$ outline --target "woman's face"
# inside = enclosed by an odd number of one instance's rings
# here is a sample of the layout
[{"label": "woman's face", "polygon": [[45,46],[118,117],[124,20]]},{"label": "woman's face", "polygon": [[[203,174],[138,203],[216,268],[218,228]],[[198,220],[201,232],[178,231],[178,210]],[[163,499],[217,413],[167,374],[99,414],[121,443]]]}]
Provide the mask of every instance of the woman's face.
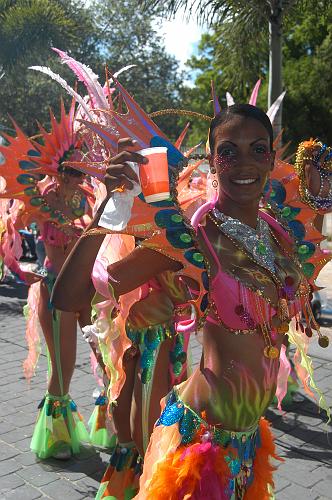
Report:
[{"label": "woman's face", "polygon": [[271,151],[269,134],[263,125],[257,120],[236,115],[225,123],[218,126],[214,131],[214,150],[211,154],[210,165],[212,173],[216,171],[219,187],[219,198],[227,197],[241,206],[259,200],[262,194],[265,184],[274,164],[275,153]]}]

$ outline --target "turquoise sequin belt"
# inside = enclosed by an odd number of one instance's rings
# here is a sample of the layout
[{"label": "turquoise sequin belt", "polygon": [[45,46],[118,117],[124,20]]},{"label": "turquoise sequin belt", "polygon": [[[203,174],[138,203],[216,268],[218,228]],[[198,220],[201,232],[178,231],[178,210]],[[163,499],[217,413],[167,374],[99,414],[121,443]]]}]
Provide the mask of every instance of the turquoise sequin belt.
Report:
[{"label": "turquoise sequin belt", "polygon": [[126,330],[127,335],[134,345],[140,348],[141,354],[141,379],[143,384],[148,383],[151,379],[156,359],[157,352],[162,342],[168,338],[174,338],[174,344],[170,354],[170,362],[172,371],[176,377],[179,376],[187,359],[187,355],[183,348],[184,344],[184,338],[183,334],[177,334],[174,328],[173,324],[160,324],[138,330],[134,329],[127,325]]}]

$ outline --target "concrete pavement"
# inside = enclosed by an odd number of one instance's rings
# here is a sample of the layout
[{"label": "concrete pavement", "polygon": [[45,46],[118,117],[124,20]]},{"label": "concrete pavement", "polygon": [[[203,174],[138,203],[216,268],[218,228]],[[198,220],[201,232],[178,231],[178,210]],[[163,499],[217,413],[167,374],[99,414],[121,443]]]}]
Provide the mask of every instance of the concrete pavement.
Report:
[{"label": "concrete pavement", "polygon": [[[40,498],[62,500],[66,497],[74,500],[93,499],[108,459],[108,455],[87,447],[80,457],[64,462],[50,460],[43,462],[37,460],[29,450],[29,445],[34,423],[37,413],[37,406],[43,396],[46,386],[46,361],[45,352],[41,355],[37,374],[29,388],[22,374],[22,363],[27,351],[24,338],[25,324],[22,314],[22,308],[25,303],[26,289],[10,282],[0,285],[0,464],[0,499],[30,500]],[[272,421],[280,455],[287,461],[280,465],[276,474],[277,500],[323,500],[332,499],[332,440],[331,427],[325,426],[315,403],[300,393],[296,401],[284,416],[275,410],[269,410],[267,417]],[[93,409],[92,393],[96,385],[90,371],[88,346],[79,335],[76,371],[73,378],[71,393],[81,412],[87,421]],[[332,399],[332,364],[331,347],[325,351],[320,349],[314,359],[316,370],[316,379],[331,405]],[[197,363],[200,353],[200,345],[193,343],[193,358]]]}]

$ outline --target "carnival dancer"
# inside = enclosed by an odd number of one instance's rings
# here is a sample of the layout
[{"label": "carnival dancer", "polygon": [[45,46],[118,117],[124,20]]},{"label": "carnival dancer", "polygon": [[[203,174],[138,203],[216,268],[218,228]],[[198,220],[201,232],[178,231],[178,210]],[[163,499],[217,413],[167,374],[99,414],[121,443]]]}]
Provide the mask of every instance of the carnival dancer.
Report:
[{"label": "carnival dancer", "polygon": [[89,442],[89,437],[75,403],[69,395],[69,388],[75,365],[77,319],[82,327],[89,322],[90,308],[72,313],[63,313],[50,306],[50,296],[56,277],[68,254],[90,219],[93,200],[92,190],[84,180],[83,174],[76,170],[61,166],[64,160],[70,158],[80,158],[81,143],[73,129],[75,110],[75,105],[73,101],[69,114],[61,103],[61,119],[59,124],[51,112],[52,131],[48,133],[40,126],[40,141],[29,139],[15,123],[16,137],[5,135],[8,145],[0,146],[5,163],[2,170],[5,186],[1,192],[0,197],[20,200],[23,207],[22,216],[24,223],[37,222],[46,250],[46,258],[42,274],[34,275],[36,283],[29,288],[27,315],[27,331],[26,336],[29,349],[28,357],[24,362],[24,373],[29,380],[34,374],[40,351],[40,342],[37,323],[41,326],[47,345],[50,363],[50,369],[47,392],[39,406],[39,413],[32,439],[31,448],[39,458],[55,457],[61,459],[65,459],[79,452],[81,442]]},{"label": "carnival dancer", "polygon": [[[172,190],[172,198],[162,206],[147,203],[135,197],[131,219],[123,232],[141,237],[143,241],[129,256],[109,267],[110,284],[116,301],[151,279],[166,271],[176,273],[192,289],[188,300],[196,312],[196,322],[189,326],[194,330],[203,325],[203,352],[200,365],[189,379],[174,389],[164,402],[163,412],[156,424],[145,459],[138,498],[178,499],[183,497],[230,499],[268,498],[273,485],[271,457],[277,457],[269,425],[263,416],[277,389],[278,373],[282,372],[285,391],[288,375],[283,341],[286,333],[297,349],[295,358],[307,391],[311,392],[307,381],[318,392],[322,407],[325,400],[313,381],[311,363],[305,351],[313,328],[318,330],[320,346],[325,347],[329,340],[320,333],[311,312],[309,299],[314,280],[327,259],[319,248],[321,234],[315,226],[317,212],[331,209],[332,204],[329,174],[331,167],[330,152],[321,144],[313,142],[300,146],[295,173],[291,165],[278,161],[274,167],[273,135],[271,123],[267,115],[253,105],[234,105],[221,112],[214,95],[216,115],[209,130],[210,166],[214,196],[196,212],[190,221],[179,205],[176,191],[177,177],[183,166],[183,157],[133,101],[120,84],[116,82],[130,112],[125,115],[115,114],[115,120],[128,130],[133,114],[141,119],[134,131],[140,147],[167,146]],[[130,190],[139,179],[127,163],[145,163],[145,159],[137,153],[126,150],[113,158],[105,179],[109,195],[116,189]],[[78,242],[61,274],[55,298],[60,307],[65,306],[60,297],[61,287],[96,257],[85,237]],[[89,125],[108,142],[113,135],[103,127]],[[86,234],[96,233],[101,211]],[[307,319],[306,331],[301,324],[302,311]],[[272,205],[281,213],[281,225]],[[265,207],[260,206],[265,190]]]},{"label": "carnival dancer", "polygon": [[[174,322],[178,315],[178,310],[185,298],[183,294],[184,288],[181,283],[174,283],[169,272],[162,276],[145,283],[136,294],[135,300],[129,297],[122,299],[123,308],[127,311],[126,324],[126,348],[115,351],[117,359],[112,366],[113,358],[105,346],[100,349],[107,375],[112,379],[110,385],[113,396],[117,391],[116,404],[112,409],[112,422],[119,441],[112,454],[110,466],[107,470],[98,495],[104,498],[108,495],[128,498],[136,493],[141,464],[141,457],[147,445],[152,428],[159,411],[159,399],[177,382],[183,380],[187,372],[186,351],[188,340],[182,335],[174,336]],[[70,88],[70,93],[77,98],[80,106],[76,116],[82,121],[93,116],[95,120],[107,125],[117,131],[116,124],[109,113],[114,107],[112,96],[114,89],[110,88],[108,80],[103,88],[96,77],[88,67],[74,60],[62,51],[56,50],[60,57],[75,73],[87,88],[88,97],[83,100]],[[103,292],[103,285],[100,274],[103,262],[115,262],[130,253],[136,244],[134,237],[119,235],[105,236],[105,230],[98,239],[89,238],[95,251],[95,257],[74,280],[80,280],[82,275],[93,281],[92,294],[82,286],[75,300],[88,306],[94,292]],[[91,152],[95,160],[99,155],[102,160],[103,149],[98,141],[89,139],[90,130],[80,126],[78,120],[77,125],[87,145],[84,162],[74,158],[63,164],[75,166],[84,172],[100,179],[101,166],[91,160]],[[96,408],[91,419],[92,430],[90,436],[97,445],[111,444],[106,433],[108,418],[106,413],[107,395],[103,393],[96,400]],[[102,322],[98,321],[93,326],[84,328],[84,335],[87,340],[95,344],[98,351]],[[142,378],[135,390],[135,430],[130,428],[130,413],[134,390],[134,379]],[[103,186],[97,181],[93,181],[98,192],[97,201],[103,198]],[[36,68],[58,81],[62,80],[47,68]],[[67,311],[73,298],[71,293],[67,297]],[[98,297],[94,299],[93,308],[99,308]],[[92,268],[100,246],[101,247],[94,271]],[[124,350],[132,346],[124,356]],[[135,435],[135,444],[131,439]],[[124,467],[130,470],[121,471]],[[114,474],[120,477],[114,478]]]}]

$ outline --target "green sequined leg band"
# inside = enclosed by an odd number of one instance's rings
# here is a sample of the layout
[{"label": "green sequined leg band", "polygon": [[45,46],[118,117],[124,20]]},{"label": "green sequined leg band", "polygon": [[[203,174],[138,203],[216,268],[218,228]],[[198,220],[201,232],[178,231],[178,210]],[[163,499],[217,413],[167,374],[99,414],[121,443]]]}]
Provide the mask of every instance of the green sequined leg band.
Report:
[{"label": "green sequined leg band", "polygon": [[106,424],[108,417],[107,411],[108,399],[104,391],[102,391],[95,401],[95,407],[93,412],[90,418],[88,423],[90,430],[90,441],[94,446],[103,448],[112,449],[116,446],[117,442],[116,434],[111,434]]},{"label": "green sequined leg band", "polygon": [[60,458],[69,458],[70,455],[79,453],[81,442],[89,442],[89,436],[84,424],[81,416],[77,410],[77,406],[68,394],[61,397],[51,395],[48,392],[45,397],[41,402],[38,407],[40,411],[37,420],[31,442],[30,448],[39,458],[44,459],[51,457]]},{"label": "green sequined leg band", "polygon": [[142,470],[143,462],[134,443],[130,442],[131,443],[119,443],[114,450],[110,458],[110,463],[102,479],[99,489],[95,498],[97,500],[111,500],[120,499],[129,500],[135,497],[138,491],[139,484],[139,480]]}]

